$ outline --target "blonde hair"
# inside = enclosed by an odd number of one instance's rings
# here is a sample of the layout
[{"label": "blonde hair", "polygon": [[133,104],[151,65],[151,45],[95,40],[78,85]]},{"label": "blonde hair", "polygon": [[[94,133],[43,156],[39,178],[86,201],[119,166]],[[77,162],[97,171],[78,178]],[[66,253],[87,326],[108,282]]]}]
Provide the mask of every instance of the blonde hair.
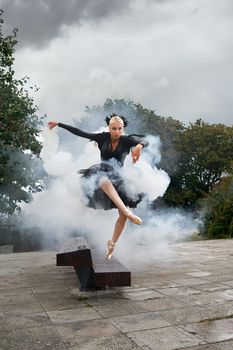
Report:
[{"label": "blonde hair", "polygon": [[111,117],[111,118],[109,122],[109,125],[114,122],[118,122],[122,124],[124,127],[124,122],[122,118],[119,116],[115,116]]}]

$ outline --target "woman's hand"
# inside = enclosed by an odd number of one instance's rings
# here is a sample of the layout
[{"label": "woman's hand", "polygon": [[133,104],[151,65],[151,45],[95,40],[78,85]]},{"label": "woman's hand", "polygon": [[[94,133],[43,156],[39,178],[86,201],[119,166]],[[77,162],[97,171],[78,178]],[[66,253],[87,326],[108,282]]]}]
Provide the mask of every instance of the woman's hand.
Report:
[{"label": "woman's hand", "polygon": [[138,161],[140,157],[141,151],[143,147],[141,144],[138,144],[132,151],[132,160],[133,164],[134,164]]},{"label": "woman's hand", "polygon": [[51,129],[57,126],[58,124],[58,123],[54,121],[50,121],[48,124],[49,129]]}]

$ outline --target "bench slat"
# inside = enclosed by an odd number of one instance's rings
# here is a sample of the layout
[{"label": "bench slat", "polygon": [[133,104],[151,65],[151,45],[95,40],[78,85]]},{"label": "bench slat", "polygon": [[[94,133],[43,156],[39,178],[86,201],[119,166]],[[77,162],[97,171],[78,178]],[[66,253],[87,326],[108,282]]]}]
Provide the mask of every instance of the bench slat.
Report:
[{"label": "bench slat", "polygon": [[57,255],[57,266],[72,266],[76,267],[81,266],[92,266],[92,259],[90,250],[88,245],[84,237],[77,237],[68,240],[65,242],[59,251]]},{"label": "bench slat", "polygon": [[131,284],[131,274],[117,259],[113,257],[109,260],[104,259],[106,258],[96,257],[94,254],[93,261],[93,268],[95,275],[96,286],[107,286],[111,287],[116,286],[130,286]]},{"label": "bench slat", "polygon": [[58,253],[60,254],[63,253],[67,253],[79,250],[88,249],[90,249],[88,244],[85,238],[83,237],[74,237],[76,238],[72,238],[65,241],[63,245],[60,249]]}]

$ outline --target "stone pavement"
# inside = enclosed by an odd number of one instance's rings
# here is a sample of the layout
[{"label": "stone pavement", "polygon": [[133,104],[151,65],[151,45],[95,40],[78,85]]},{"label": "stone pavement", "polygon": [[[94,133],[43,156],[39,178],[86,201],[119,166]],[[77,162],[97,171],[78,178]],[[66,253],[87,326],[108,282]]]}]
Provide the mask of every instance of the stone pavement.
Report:
[{"label": "stone pavement", "polygon": [[[55,267],[56,252],[41,252],[8,254],[0,255],[0,350],[21,349],[39,350],[50,349],[107,350],[111,349],[122,350],[169,350],[178,349],[201,350],[233,350],[233,240],[189,242],[173,244],[165,260],[157,256],[141,271],[133,266],[126,266],[132,270],[132,287],[115,288],[97,292],[79,292],[75,271],[70,267]],[[141,247],[142,255],[149,252]]]}]

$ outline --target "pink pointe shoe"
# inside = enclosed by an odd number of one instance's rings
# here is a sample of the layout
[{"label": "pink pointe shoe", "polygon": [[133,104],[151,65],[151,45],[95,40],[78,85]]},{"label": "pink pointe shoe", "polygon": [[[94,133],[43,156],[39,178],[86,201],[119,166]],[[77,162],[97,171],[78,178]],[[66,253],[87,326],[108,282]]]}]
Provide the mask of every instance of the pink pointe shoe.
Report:
[{"label": "pink pointe shoe", "polygon": [[135,215],[131,212],[130,211],[126,211],[125,214],[128,219],[129,220],[133,223],[137,225],[141,225],[142,223],[142,222],[141,218]]},{"label": "pink pointe shoe", "polygon": [[117,244],[112,241],[113,240],[108,240],[107,242],[107,246],[106,259],[109,260],[110,260],[113,254],[114,249],[116,245]]}]

